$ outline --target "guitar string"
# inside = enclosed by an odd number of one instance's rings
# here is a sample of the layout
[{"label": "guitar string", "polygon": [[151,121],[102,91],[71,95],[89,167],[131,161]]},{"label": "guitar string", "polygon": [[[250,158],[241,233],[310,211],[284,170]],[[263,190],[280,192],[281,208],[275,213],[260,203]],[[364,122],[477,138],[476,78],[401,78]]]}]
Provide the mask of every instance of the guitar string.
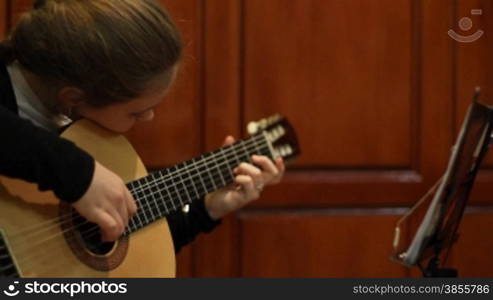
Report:
[{"label": "guitar string", "polygon": [[[184,170],[190,169],[192,167],[196,168],[205,166],[206,168],[210,162],[214,160],[214,157],[210,157],[199,161],[195,162],[189,165],[182,169],[178,169],[168,173],[168,174],[160,179],[164,181],[169,179],[174,176],[178,173]],[[58,216],[52,219],[43,222],[39,224],[34,225],[14,234],[13,236],[19,235],[23,235],[28,232],[42,228],[46,224],[53,224],[53,221],[62,221],[67,218],[72,217],[72,213],[66,213],[68,214]],[[149,183],[141,186],[137,189],[133,190],[135,194],[143,191],[149,186],[154,184],[154,182],[149,182]],[[258,135],[247,140],[243,140],[238,142],[238,144],[243,141],[248,142],[260,142],[254,139],[264,135]],[[232,147],[225,152],[229,154],[230,150],[234,150],[233,144],[226,147]],[[145,177],[137,180],[132,181],[130,184],[149,177],[150,175]],[[197,164],[197,163],[205,162],[202,164]],[[223,148],[217,149],[219,150]],[[209,153],[213,153],[213,151]]]},{"label": "guitar string", "polygon": [[[158,180],[163,182],[173,178],[179,173],[184,173],[184,171],[188,171],[192,168],[209,167],[209,163],[214,162],[215,157],[213,156],[192,163],[181,169],[178,169],[170,172],[163,177]],[[28,232],[41,228],[44,229],[44,224],[53,224],[57,225],[60,223],[52,223],[55,221],[62,221],[73,216],[72,212],[64,215],[60,215],[52,219],[44,221],[41,223],[22,230],[22,231],[14,233],[12,236],[15,237],[18,235],[24,235]],[[148,191],[147,187],[154,187],[156,181],[149,181],[135,189],[131,190],[132,194],[137,194],[143,192]],[[243,142],[248,143],[253,142],[253,148],[257,149],[259,144],[263,142],[260,140],[256,140],[257,136],[253,138]],[[229,154],[234,153],[235,149],[230,144],[230,148],[222,153]],[[147,176],[133,181],[129,184],[142,180],[151,176],[152,174]],[[168,187],[175,187],[182,182],[173,182],[174,184]],[[247,149],[252,148],[252,145],[248,145]],[[238,144],[243,141],[239,141],[238,143]],[[71,222],[71,219],[67,220]],[[266,146],[261,147],[265,148]],[[138,199],[135,201],[138,202]]]},{"label": "guitar string", "polygon": [[[44,250],[43,252],[33,253],[33,255],[27,256],[17,260],[20,263],[24,264],[33,259],[36,258],[41,255],[47,257],[45,258],[49,258],[49,255],[45,256],[44,253],[49,253],[49,251],[45,251],[48,249],[43,249]],[[86,238],[93,236],[99,232],[97,230],[100,228],[97,226],[93,226],[92,228],[82,233],[87,235],[86,236]],[[52,236],[41,243],[37,244],[40,245],[57,236]],[[56,247],[56,245],[51,245],[50,250]],[[97,245],[98,246],[99,246],[103,244],[102,242]],[[58,232],[56,235],[60,235]],[[64,234],[65,232],[61,233]],[[89,235],[86,234],[90,233]],[[43,258],[42,256],[41,259]]]},{"label": "guitar string", "polygon": [[[158,208],[161,206],[155,201],[157,203],[144,203],[144,205],[142,205],[141,200],[147,200],[149,199],[145,199],[137,198],[137,202],[139,203],[140,208],[142,208],[141,212],[146,213],[146,208],[150,207],[152,209],[157,207]],[[169,196],[176,198],[178,195],[178,198],[183,198],[185,197],[181,197],[186,193],[183,192],[187,190],[187,186],[183,184],[183,188],[182,189],[178,188],[169,192]],[[224,171],[222,168],[225,163],[229,169],[230,166],[228,161],[226,161],[221,164],[216,166],[219,168],[217,169],[221,172],[218,174],[214,174],[216,180],[218,176],[224,175]],[[160,198],[161,198],[159,202],[163,205],[164,203],[165,208],[169,211],[167,203],[168,204],[173,202],[173,199],[167,199],[167,197],[162,197],[162,194]],[[62,224],[62,222],[54,222],[56,223],[52,223],[52,225],[47,227],[45,226],[42,231],[46,231],[59,225],[58,223]],[[151,195],[155,198],[155,194],[159,194],[164,190],[160,189],[154,191],[153,192],[151,188]],[[143,223],[138,216],[134,216],[133,218],[132,216],[132,222],[133,220],[135,225],[138,222],[134,221],[136,217],[138,218],[141,224],[142,227]],[[72,212],[68,214],[70,218],[67,222],[74,221],[73,214]],[[19,237],[21,237],[25,239],[32,239],[27,235],[23,235]],[[86,224],[90,222],[87,221],[80,224],[78,225],[81,226]],[[39,232],[32,233],[29,235],[31,236],[36,233],[38,236]],[[254,148],[258,150],[258,146],[254,145]],[[76,218],[83,218],[79,215],[77,215]],[[178,183],[171,186],[176,187]],[[14,237],[16,238],[19,236],[18,234]],[[264,147],[263,147],[259,149],[264,149]],[[164,188],[169,188],[169,186],[168,186]],[[207,191],[207,186],[206,188],[206,193]],[[73,228],[68,228],[69,230]],[[191,198],[188,195],[189,199]],[[174,209],[176,210],[176,206]],[[18,241],[15,242],[19,243]],[[190,189],[189,186],[188,189]],[[183,202],[182,205],[184,205]],[[194,182],[195,184],[195,179]],[[213,182],[212,183],[214,186]]]},{"label": "guitar string", "polygon": [[[158,193],[162,192],[165,188],[175,187],[174,191],[171,191],[180,199],[183,197],[180,197],[186,194],[182,192],[188,188],[183,184],[184,189],[175,188],[182,182],[177,182],[169,186],[165,186],[164,189],[158,189],[152,192],[152,189],[147,189],[150,190],[151,194]],[[44,231],[52,227],[57,226],[63,224],[62,222],[52,222],[59,220],[60,216],[52,219],[47,222],[42,223],[49,223],[53,225],[48,227],[45,226],[41,228]],[[12,235],[12,238],[20,237],[27,238],[26,230],[22,230],[21,232],[16,233]],[[221,168],[225,163],[229,167],[227,160],[220,164],[216,164],[216,168],[221,172],[216,175],[221,175],[225,172]],[[184,173],[182,172],[177,172],[183,170],[177,170],[173,172],[162,178],[164,179],[168,179],[176,175],[176,173]],[[71,212],[64,215],[64,219],[70,218],[65,221],[72,221],[73,213]],[[167,209],[168,205],[165,204],[173,203],[172,199],[166,199],[166,196],[163,203]],[[143,207],[140,208],[145,208],[145,206],[142,206],[141,199],[137,197],[136,202]],[[258,149],[263,149],[266,147],[259,148],[258,145],[253,145],[253,148],[258,151]],[[154,186],[155,182],[148,182],[145,186]],[[144,188],[140,188],[135,194],[145,190]],[[246,148],[251,151],[252,145],[250,145]],[[32,232],[31,235],[37,233],[38,232]],[[143,210],[144,214],[147,211]],[[232,153],[230,151],[228,154]],[[158,179],[161,181],[163,179]],[[185,203],[180,203],[183,205]],[[212,175],[212,173],[209,174]],[[195,184],[195,179],[194,182]],[[171,197],[171,192],[170,195]],[[175,209],[176,211],[176,206]]]},{"label": "guitar string", "polygon": [[[260,148],[261,150],[259,151],[268,150],[270,151],[270,149],[266,148],[266,146],[259,148],[258,145],[254,145],[254,148],[258,151]],[[181,192],[183,192],[183,190],[178,190],[177,188],[176,193],[178,195],[180,195],[180,191]],[[153,203],[146,203],[148,207],[151,206],[153,206]],[[216,175],[220,175],[224,173],[224,170],[222,170],[222,172]],[[223,156],[227,158],[225,155],[227,153],[223,152]],[[98,227],[96,226],[92,229],[98,229]],[[69,230],[71,230],[74,228],[69,228],[65,231]],[[246,148],[251,148],[252,145],[250,145]],[[225,163],[230,163],[227,161],[220,165],[222,165]],[[146,208],[144,204],[142,207],[144,209]],[[184,187],[186,188],[188,187],[183,184]],[[163,204],[167,201],[164,198],[165,202]],[[157,205],[159,206],[160,205],[156,203],[156,205]],[[43,243],[39,243],[37,244],[41,244]],[[158,191],[161,192],[162,190]],[[81,223],[79,226],[82,225]],[[181,194],[182,196],[183,194],[183,193]],[[146,225],[149,223],[145,224]],[[231,171],[230,169],[229,171]],[[184,190],[186,191],[186,189]]]}]

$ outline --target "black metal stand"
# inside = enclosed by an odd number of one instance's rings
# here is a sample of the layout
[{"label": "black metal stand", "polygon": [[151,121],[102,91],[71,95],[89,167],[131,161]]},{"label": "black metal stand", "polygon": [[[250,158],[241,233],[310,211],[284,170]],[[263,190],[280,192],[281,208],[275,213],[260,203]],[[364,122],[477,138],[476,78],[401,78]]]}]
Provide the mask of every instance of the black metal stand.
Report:
[{"label": "black metal stand", "polygon": [[439,268],[440,261],[438,257],[439,256],[434,256],[429,262],[427,268],[425,269],[421,268],[424,277],[442,277],[440,278],[449,277],[458,277],[458,273],[457,269],[447,268]]}]

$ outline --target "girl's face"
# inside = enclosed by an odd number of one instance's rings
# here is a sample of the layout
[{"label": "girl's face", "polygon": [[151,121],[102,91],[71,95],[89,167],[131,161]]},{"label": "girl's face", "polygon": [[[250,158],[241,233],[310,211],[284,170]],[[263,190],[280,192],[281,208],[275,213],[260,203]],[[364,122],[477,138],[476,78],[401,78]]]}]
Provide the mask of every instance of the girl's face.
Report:
[{"label": "girl's face", "polygon": [[[167,93],[176,75],[176,70],[173,70],[171,81],[168,74],[166,81],[156,79],[156,83],[150,85],[150,88],[141,96],[127,102],[115,104],[99,108],[83,103],[74,108],[76,113],[80,116],[93,121],[111,131],[119,133],[124,133],[130,130],[137,122],[150,121],[154,118],[154,109],[160,104]],[[167,81],[167,85],[162,83]]]}]

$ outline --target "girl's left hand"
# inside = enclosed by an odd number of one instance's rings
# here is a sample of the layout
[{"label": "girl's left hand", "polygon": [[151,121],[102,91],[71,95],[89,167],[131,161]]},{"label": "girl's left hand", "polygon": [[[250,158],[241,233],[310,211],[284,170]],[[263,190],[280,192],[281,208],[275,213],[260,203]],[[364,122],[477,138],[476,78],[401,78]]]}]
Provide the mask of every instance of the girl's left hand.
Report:
[{"label": "girl's left hand", "polygon": [[[227,214],[244,206],[254,200],[258,199],[262,191],[265,186],[279,183],[284,175],[285,169],[285,165],[282,158],[278,158],[274,163],[268,157],[264,156],[253,155],[251,158],[253,163],[259,167],[253,165],[248,163],[242,163],[237,167],[233,171],[235,175],[235,184],[224,188],[212,193],[208,194],[205,199],[205,205],[208,212],[212,219],[219,219]],[[228,145],[234,143],[234,137],[228,136],[223,145]]]}]

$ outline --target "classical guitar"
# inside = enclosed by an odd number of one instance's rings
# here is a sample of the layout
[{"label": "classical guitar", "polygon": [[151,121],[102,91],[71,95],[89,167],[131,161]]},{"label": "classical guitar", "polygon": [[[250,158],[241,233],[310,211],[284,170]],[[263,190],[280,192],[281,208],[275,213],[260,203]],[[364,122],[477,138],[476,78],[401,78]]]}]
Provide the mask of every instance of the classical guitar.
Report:
[{"label": "classical guitar", "polygon": [[166,220],[167,215],[208,194],[234,182],[232,169],[242,162],[249,162],[252,154],[266,155],[271,158],[282,157],[289,159],[299,154],[299,148],[295,132],[285,118],[276,115],[257,122],[251,122],[248,126],[250,137],[166,169],[148,174],[142,162],[128,141],[122,136],[108,131],[87,120],[80,120],[68,128],[62,135],[90,153],[101,163],[122,177],[138,204],[139,210],[131,219],[122,237],[114,243],[101,243],[99,227],[82,218],[68,205],[61,202],[50,192],[39,192],[35,184],[0,176],[0,277],[175,277],[175,259],[173,243]]}]

